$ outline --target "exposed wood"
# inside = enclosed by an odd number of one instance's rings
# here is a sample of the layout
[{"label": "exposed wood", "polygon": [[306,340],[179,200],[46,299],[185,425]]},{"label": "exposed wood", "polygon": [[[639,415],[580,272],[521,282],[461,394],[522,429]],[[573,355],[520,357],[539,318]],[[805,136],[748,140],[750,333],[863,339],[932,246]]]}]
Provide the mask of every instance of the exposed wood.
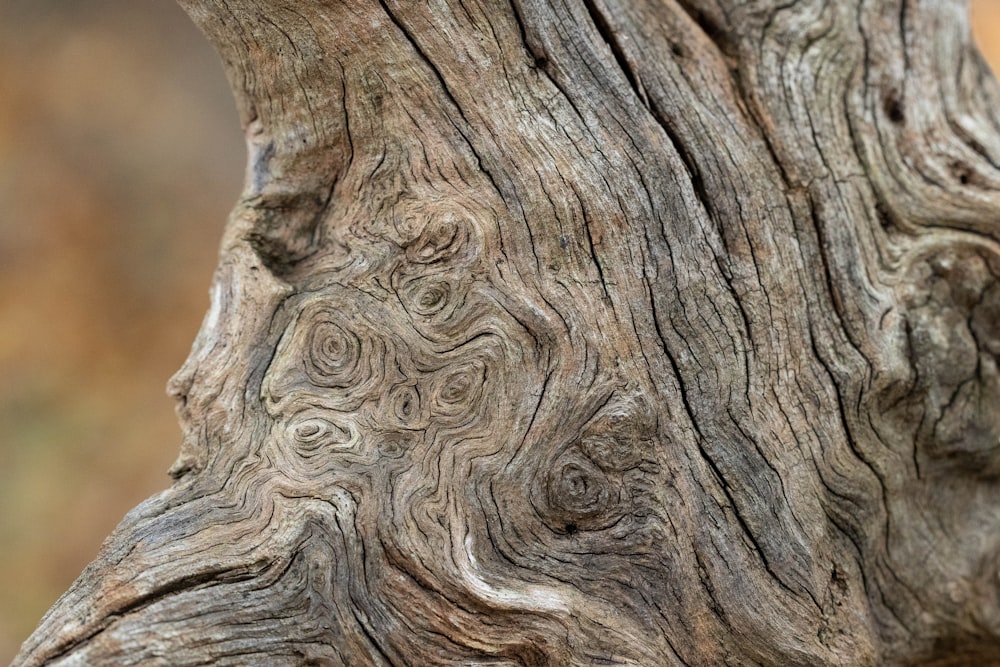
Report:
[{"label": "exposed wood", "polygon": [[1000,90],[970,42],[965,3],[959,0],[639,0],[280,2],[276,0],[181,0],[226,61],[251,147],[246,187],[227,228],[208,315],[188,361],[171,383],[186,436],[171,488],[133,510],[25,645],[15,664],[644,665],[882,665],[1000,663],[1000,223]]}]

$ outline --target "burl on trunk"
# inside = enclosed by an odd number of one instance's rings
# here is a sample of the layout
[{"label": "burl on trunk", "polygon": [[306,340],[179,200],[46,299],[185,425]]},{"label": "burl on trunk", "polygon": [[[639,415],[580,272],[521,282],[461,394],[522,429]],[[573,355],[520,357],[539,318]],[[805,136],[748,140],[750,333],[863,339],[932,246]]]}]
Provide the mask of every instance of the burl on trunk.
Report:
[{"label": "burl on trunk", "polygon": [[228,223],[207,317],[188,361],[172,381],[185,436],[172,487],[132,511],[22,649],[15,665],[869,665],[1000,664],[1000,90],[972,45],[962,0],[381,0],[181,0],[220,52],[235,90],[250,150],[245,190]]}]

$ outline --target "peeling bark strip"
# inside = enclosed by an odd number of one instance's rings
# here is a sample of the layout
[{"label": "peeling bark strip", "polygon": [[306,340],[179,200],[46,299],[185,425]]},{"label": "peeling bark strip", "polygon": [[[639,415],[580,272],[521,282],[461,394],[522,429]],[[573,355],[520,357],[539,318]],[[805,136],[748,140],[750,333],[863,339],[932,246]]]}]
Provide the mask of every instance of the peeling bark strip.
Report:
[{"label": "peeling bark strip", "polygon": [[133,510],[24,646],[14,664],[521,665],[891,665],[1000,663],[1000,90],[973,48],[962,0],[491,0],[377,1],[181,0],[227,63],[251,152],[246,189],[229,222],[208,314],[188,362],[171,383],[185,436],[172,487]]}]

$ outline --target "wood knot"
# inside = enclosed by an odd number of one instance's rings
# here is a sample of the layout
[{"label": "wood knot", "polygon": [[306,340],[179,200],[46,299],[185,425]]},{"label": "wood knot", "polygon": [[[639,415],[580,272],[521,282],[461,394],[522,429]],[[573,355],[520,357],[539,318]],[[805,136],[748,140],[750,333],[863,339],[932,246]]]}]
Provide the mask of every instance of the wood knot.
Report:
[{"label": "wood knot", "polygon": [[434,275],[424,275],[399,279],[396,288],[403,306],[411,316],[430,318],[437,316],[443,319],[447,319],[454,309],[454,292],[451,280],[444,273]]},{"label": "wood knot", "polygon": [[433,385],[434,414],[452,417],[456,417],[471,411],[480,401],[487,378],[487,367],[482,359],[474,358],[460,362],[441,373]]},{"label": "wood knot", "polygon": [[305,370],[311,382],[320,387],[347,387],[358,384],[358,375],[363,372],[363,345],[359,336],[337,322],[337,313],[331,309],[321,308],[312,312],[306,319],[310,327],[306,348],[306,361]]},{"label": "wood knot", "polygon": [[620,518],[621,512],[617,511],[621,501],[621,485],[575,448],[569,448],[555,461],[547,477],[546,484],[547,503],[552,515],[548,521],[557,532],[573,533],[607,528]]},{"label": "wood knot", "polygon": [[386,398],[387,408],[384,413],[392,421],[393,425],[406,430],[421,430],[427,428],[427,420],[419,387],[413,382],[402,384],[397,384],[390,389]]},{"label": "wood knot", "polygon": [[401,459],[418,446],[421,436],[417,433],[402,431],[386,431],[384,430],[377,433],[374,439],[380,458],[392,460]]},{"label": "wood knot", "polygon": [[[343,411],[354,410],[373,397],[381,397],[390,383],[398,380],[400,346],[404,339],[378,330],[376,321],[386,321],[387,314],[383,306],[374,300],[363,302],[342,300],[336,301],[331,296],[311,294],[287,327],[279,342],[273,359],[265,374],[261,390],[268,412],[274,416],[293,413],[305,405],[324,406]],[[294,301],[288,308],[295,308]]]},{"label": "wood knot", "polygon": [[360,434],[356,428],[344,421],[335,421],[328,411],[311,410],[298,413],[290,417],[286,427],[287,437],[301,456],[308,458],[330,452],[356,449],[361,440]]},{"label": "wood knot", "polygon": [[414,310],[420,315],[427,316],[433,315],[441,311],[449,301],[451,288],[448,282],[444,280],[427,280],[416,295],[413,301]]},{"label": "wood knot", "polygon": [[407,243],[405,249],[406,258],[411,262],[417,264],[433,264],[442,262],[466,251],[470,243],[471,221],[463,221],[455,212],[445,212],[434,216],[420,229],[418,235]]},{"label": "wood knot", "polygon": [[616,524],[629,513],[641,513],[645,491],[650,485],[650,477],[659,473],[654,454],[656,427],[656,415],[643,398],[611,395],[582,428],[580,436],[568,444],[551,464],[545,467],[544,486],[548,509],[542,518],[555,532],[570,535],[585,531],[603,530]]},{"label": "wood knot", "polygon": [[500,336],[489,333],[481,333],[445,353],[437,353],[432,356],[422,356],[415,361],[423,376],[419,383],[422,401],[426,403],[427,428],[453,430],[464,438],[480,434],[491,425],[504,403],[505,388],[500,380],[503,370],[506,366],[504,341]]}]

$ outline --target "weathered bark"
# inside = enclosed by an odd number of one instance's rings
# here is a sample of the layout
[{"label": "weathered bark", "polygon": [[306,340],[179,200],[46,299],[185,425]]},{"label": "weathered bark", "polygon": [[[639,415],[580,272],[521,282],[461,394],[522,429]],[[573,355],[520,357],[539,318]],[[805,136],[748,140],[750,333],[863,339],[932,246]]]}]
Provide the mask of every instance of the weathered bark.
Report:
[{"label": "weathered bark", "polygon": [[253,0],[181,0],[225,59],[251,147],[246,188],[227,228],[208,315],[187,363],[172,381],[185,437],[172,488],[133,510],[24,646],[15,664],[648,665],[1000,664],[1000,223],[1000,90],[972,46],[962,0],[457,0],[364,2]]}]

